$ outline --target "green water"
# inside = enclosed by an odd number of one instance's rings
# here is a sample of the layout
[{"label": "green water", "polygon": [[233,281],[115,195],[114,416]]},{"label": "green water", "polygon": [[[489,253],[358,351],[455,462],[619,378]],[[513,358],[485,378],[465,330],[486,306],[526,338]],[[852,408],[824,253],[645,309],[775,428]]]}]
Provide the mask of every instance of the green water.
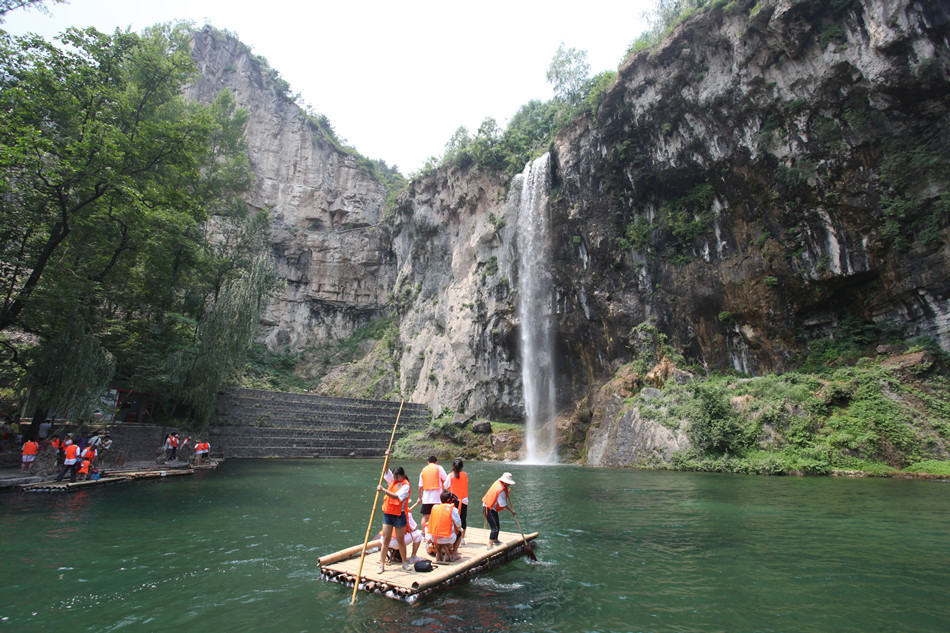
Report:
[{"label": "green water", "polygon": [[[325,631],[370,632],[422,627],[432,631],[674,632],[788,632],[949,631],[950,623],[950,487],[943,482],[807,478],[777,478],[467,463],[476,496],[506,469],[519,481],[514,502],[525,530],[540,532],[537,564],[520,559],[414,608],[379,596],[360,594],[356,608],[350,608],[347,588],[319,580],[316,557],[362,541],[381,464],[373,461],[231,461],[217,470],[186,477],[105,487],[69,494],[0,494],[0,527],[2,531],[0,631],[200,631],[210,633]],[[516,531],[511,515],[504,513],[501,527]],[[415,476],[422,464],[398,464]],[[471,522],[482,526],[476,510]]]}]

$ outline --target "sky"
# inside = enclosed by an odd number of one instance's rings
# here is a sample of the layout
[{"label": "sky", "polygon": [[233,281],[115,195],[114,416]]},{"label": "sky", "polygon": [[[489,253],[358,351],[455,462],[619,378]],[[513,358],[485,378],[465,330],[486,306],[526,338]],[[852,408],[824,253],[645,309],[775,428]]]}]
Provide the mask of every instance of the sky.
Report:
[{"label": "sky", "polygon": [[484,0],[476,2],[410,0],[381,2],[377,0],[269,0],[254,2],[209,0],[70,0],[69,4],[49,5],[49,16],[35,10],[11,12],[1,28],[16,34],[35,32],[50,38],[70,26],[93,26],[108,33],[117,28],[138,31],[154,23],[183,20],[230,31],[268,61],[290,85],[299,102],[328,117],[339,137],[371,159],[383,159],[406,175],[421,168],[429,156],[442,156],[446,142],[460,125],[474,133],[485,118],[492,117],[502,126],[528,101],[553,97],[545,73],[559,45],[587,51],[592,75],[605,70],[616,70],[629,46],[648,26],[644,13],[655,5],[655,0]]}]

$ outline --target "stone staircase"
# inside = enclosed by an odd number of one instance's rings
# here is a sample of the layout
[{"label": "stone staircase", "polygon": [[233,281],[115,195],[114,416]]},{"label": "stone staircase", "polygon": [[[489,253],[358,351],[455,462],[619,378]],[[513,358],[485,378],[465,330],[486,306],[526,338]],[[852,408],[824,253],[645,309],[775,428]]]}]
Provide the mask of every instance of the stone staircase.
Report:
[{"label": "stone staircase", "polygon": [[[280,457],[287,458],[318,457],[373,457],[381,455],[387,447],[400,406],[400,402],[350,399],[248,389],[235,389],[220,396],[217,403],[217,423],[208,431],[213,456],[248,458]],[[425,427],[431,419],[431,412],[426,405],[406,402],[403,406],[396,439],[411,431]]]}]

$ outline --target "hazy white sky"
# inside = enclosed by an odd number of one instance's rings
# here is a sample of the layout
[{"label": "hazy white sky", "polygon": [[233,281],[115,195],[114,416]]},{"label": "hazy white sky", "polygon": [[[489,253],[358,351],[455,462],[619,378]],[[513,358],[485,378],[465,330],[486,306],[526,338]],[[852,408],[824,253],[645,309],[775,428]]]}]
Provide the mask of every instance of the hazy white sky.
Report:
[{"label": "hazy white sky", "polygon": [[553,95],[544,75],[559,44],[587,51],[592,73],[616,69],[631,42],[647,27],[643,14],[656,0],[483,0],[476,2],[405,0],[398,2],[335,0],[268,0],[253,2],[214,0],[71,0],[68,5],[50,5],[50,16],[34,11],[11,12],[1,27],[12,33],[36,32],[50,37],[70,26],[94,26],[102,31],[131,28],[134,32],[157,22],[187,20],[231,31],[266,59],[314,111],[328,116],[338,135],[366,156],[399,166],[405,175],[419,168],[430,155],[440,156],[449,137],[462,124],[473,133],[486,117],[494,117],[503,127],[520,106],[532,99],[547,100]]}]

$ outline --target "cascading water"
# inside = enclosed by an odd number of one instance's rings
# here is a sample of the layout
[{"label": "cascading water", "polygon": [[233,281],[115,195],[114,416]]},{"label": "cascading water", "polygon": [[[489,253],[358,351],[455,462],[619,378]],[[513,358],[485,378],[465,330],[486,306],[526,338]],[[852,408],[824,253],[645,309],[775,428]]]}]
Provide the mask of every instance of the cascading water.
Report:
[{"label": "cascading water", "polygon": [[549,168],[549,153],[525,166],[517,224],[519,291],[518,309],[521,325],[521,349],[522,375],[526,414],[526,463],[550,463],[556,461],[555,386],[555,368],[553,348],[553,330],[554,326],[551,263],[551,245],[548,214]]}]

